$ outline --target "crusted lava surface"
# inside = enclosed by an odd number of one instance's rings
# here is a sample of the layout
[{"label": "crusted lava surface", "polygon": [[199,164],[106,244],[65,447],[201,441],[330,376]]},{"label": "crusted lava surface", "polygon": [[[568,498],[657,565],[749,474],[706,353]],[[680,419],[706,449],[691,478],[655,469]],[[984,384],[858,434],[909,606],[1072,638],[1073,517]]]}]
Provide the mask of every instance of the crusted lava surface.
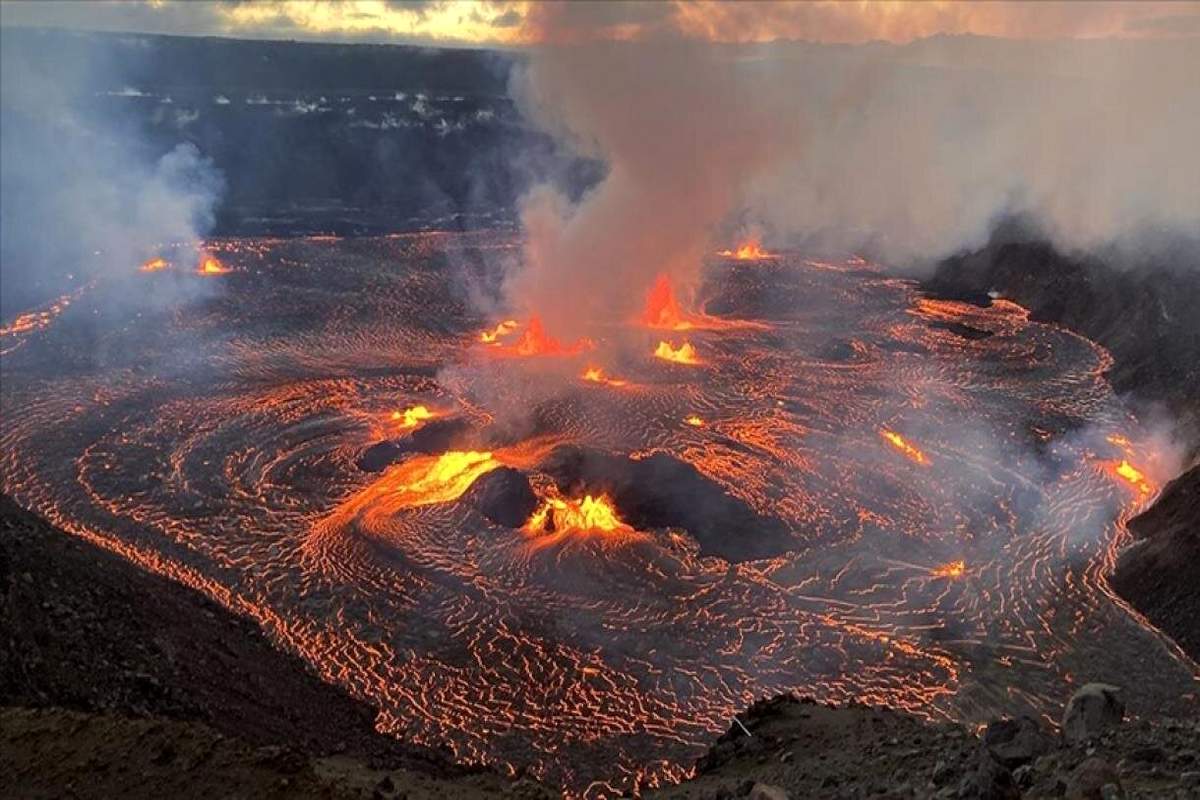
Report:
[{"label": "crusted lava surface", "polygon": [[[1074,681],[1126,682],[1132,712],[1194,707],[1195,669],[1113,596],[1103,576],[1125,534],[1121,523],[1157,491],[1154,445],[1104,379],[1112,357],[1095,343],[1001,300],[988,307],[924,298],[915,286],[861,261],[829,263],[782,251],[760,264],[716,260],[707,267],[692,330],[664,332],[633,319],[597,320],[594,348],[522,353],[530,319],[487,342],[504,318],[482,319],[463,285],[491,286],[520,243],[505,230],[347,239],[222,239],[205,243],[228,271],[208,277],[171,270],[114,277],[3,337],[0,479],[8,495],[62,529],[233,610],[320,676],[376,709],[378,730],[403,742],[597,797],[679,779],[748,698],[794,691],[841,704],[853,699],[971,724],[1009,713],[1056,717]],[[164,312],[122,312],[116,298],[178,285],[203,288],[195,299]],[[662,340],[692,347],[692,364],[654,357]],[[550,526],[533,518],[553,503],[581,503]],[[432,417],[405,416],[423,405]]]}]

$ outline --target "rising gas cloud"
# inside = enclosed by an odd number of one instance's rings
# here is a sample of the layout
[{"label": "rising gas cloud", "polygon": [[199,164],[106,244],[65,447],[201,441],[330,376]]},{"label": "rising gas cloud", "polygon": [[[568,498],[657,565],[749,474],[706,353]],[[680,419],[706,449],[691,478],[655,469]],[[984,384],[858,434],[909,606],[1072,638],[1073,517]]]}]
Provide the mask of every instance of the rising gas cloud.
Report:
[{"label": "rising gas cloud", "polygon": [[[1058,246],[1086,250],[1200,231],[1200,96],[1193,77],[1200,72],[1200,50],[1194,39],[1025,41],[966,37],[933,37],[905,45],[725,44],[674,37],[628,42],[603,41],[538,47],[514,80],[514,93],[529,116],[581,153],[607,162],[607,178],[575,204],[553,185],[538,185],[525,199],[526,265],[508,284],[512,304],[541,313],[551,329],[572,333],[594,320],[631,314],[658,273],[670,273],[684,283],[695,277],[703,256],[742,225],[760,227],[775,241],[813,249],[859,252],[900,268],[914,268],[984,242],[999,219],[1018,214],[1033,220]],[[571,40],[553,26],[568,24],[548,9],[543,41]]]},{"label": "rising gas cloud", "polygon": [[[0,268],[3,278],[3,311],[7,313],[36,304],[99,276],[122,278],[136,273],[137,266],[169,243],[194,243],[212,229],[216,207],[224,186],[223,177],[195,146],[184,141],[165,153],[154,150],[135,122],[116,113],[102,90],[121,91],[123,77],[109,62],[102,48],[81,47],[49,60],[37,52],[44,44],[37,34],[14,29],[4,31],[0,77],[3,101],[0,116],[0,223]],[[153,293],[143,283],[139,290],[119,295],[132,304],[171,303],[194,291],[207,291],[196,284],[158,282]]]}]

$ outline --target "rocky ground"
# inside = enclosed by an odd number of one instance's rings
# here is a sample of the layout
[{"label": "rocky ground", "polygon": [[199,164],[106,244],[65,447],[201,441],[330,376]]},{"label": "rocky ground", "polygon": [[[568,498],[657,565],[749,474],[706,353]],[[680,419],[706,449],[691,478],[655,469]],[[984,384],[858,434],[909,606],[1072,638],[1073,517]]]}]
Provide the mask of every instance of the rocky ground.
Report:
[{"label": "rocky ground", "polygon": [[1118,693],[1111,697],[1091,684],[1067,710],[1061,734],[1029,718],[996,721],[977,733],[952,724],[934,725],[897,711],[861,706],[833,708],[786,695],[758,703],[745,712],[697,764],[697,776],[686,783],[650,793],[649,798],[749,798],[756,800],[827,798],[831,800],[937,798],[968,798],[980,800],[1016,800],[1020,798],[1068,798],[1072,800],[1108,800],[1146,798],[1186,800],[1200,797],[1200,720],[1124,721]]},{"label": "rocky ground", "polygon": [[1172,637],[1192,658],[1200,660],[1200,465],[1196,465],[1167,485],[1154,505],[1129,523],[1128,528],[1138,542],[1122,554],[1115,570],[1109,579],[1113,588],[1158,627]]}]

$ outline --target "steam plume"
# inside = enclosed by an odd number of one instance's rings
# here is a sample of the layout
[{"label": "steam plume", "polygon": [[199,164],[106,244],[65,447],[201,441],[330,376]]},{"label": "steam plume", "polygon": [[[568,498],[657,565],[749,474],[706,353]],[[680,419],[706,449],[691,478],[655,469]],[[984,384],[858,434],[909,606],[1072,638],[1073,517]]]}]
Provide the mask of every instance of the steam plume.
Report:
[{"label": "steam plume", "polygon": [[[84,48],[54,60],[30,57],[39,46],[37,31],[4,30],[2,82],[4,114],[0,115],[0,160],[2,164],[0,261],[3,271],[5,313],[32,304],[97,276],[127,276],[163,243],[196,241],[211,230],[223,180],[212,164],[191,143],[183,142],[164,154],[151,150],[133,121],[122,119],[96,95],[96,87],[119,88],[125,84],[98,51]],[[154,295],[129,295],[130,301],[174,299],[159,286]]]},{"label": "steam plume", "polygon": [[[1200,50],[1193,39],[1152,42],[1106,40],[1043,42],[941,37],[904,45],[832,46],[788,43],[742,47],[678,40],[538,48],[515,86],[525,111],[582,153],[603,158],[610,168],[605,181],[574,205],[553,187],[541,185],[526,197],[527,266],[508,286],[514,304],[542,314],[554,330],[578,329],[582,319],[629,314],[658,272],[693,276],[719,227],[733,219],[760,225],[776,239],[812,247],[859,251],[904,267],[930,262],[958,250],[983,244],[998,218],[1019,213],[1035,219],[1056,243],[1068,249],[1090,249],[1163,232],[1190,234],[1200,229],[1200,95],[1192,84],[1200,69]],[[543,9],[549,25],[564,22]],[[551,30],[545,40],[570,39]]]}]

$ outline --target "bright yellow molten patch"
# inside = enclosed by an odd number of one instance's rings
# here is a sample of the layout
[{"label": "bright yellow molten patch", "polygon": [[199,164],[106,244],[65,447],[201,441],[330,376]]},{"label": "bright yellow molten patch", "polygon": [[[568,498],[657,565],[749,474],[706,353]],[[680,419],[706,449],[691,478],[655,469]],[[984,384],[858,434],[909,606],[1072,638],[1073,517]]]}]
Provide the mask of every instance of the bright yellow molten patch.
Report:
[{"label": "bright yellow molten patch", "polygon": [[654,353],[655,357],[676,363],[692,365],[696,365],[701,363],[694,348],[690,343],[685,341],[678,347],[674,347],[670,342],[660,341]]},{"label": "bright yellow molten patch", "polygon": [[881,429],[880,434],[887,441],[898,451],[914,462],[923,465],[929,465],[930,462],[927,456],[919,449],[907,441],[897,433],[886,429]]},{"label": "bright yellow molten patch", "polygon": [[527,532],[538,534],[551,532],[564,533],[572,531],[587,532],[611,532],[629,528],[620,518],[610,499],[606,495],[594,496],[587,494],[582,499],[576,500],[553,497],[545,499],[542,504],[530,517],[525,526]]},{"label": "bright yellow molten patch", "polygon": [[416,427],[420,423],[433,418],[437,415],[424,405],[418,405],[402,410],[393,411],[390,416],[392,421],[398,423],[398,427],[405,429]]},{"label": "bright yellow molten patch", "polygon": [[418,457],[407,462],[386,476],[382,490],[389,493],[404,506],[413,506],[447,502],[457,499],[482,475],[501,466],[501,462],[495,459],[491,452],[464,451],[451,451],[438,456]]}]

